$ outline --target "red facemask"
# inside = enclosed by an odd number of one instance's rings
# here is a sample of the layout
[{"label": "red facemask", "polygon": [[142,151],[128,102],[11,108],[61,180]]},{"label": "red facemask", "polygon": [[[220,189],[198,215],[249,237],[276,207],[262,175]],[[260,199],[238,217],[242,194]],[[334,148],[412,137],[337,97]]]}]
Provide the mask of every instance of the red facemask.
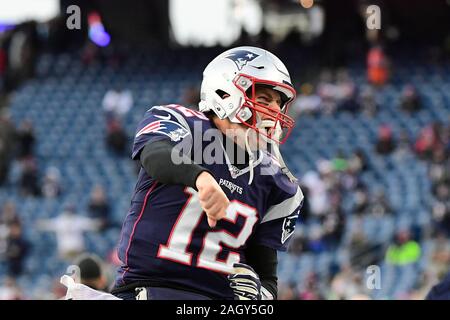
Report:
[{"label": "red facemask", "polygon": [[[260,134],[277,143],[283,144],[287,139],[294,125],[294,121],[291,117],[287,115],[289,105],[295,99],[296,93],[294,89],[289,85],[276,82],[258,79],[244,74],[240,74],[233,81],[237,88],[243,93],[245,100],[241,107],[236,113],[236,118],[244,125],[251,128]],[[276,110],[258,102],[257,102],[255,98],[251,98],[256,96],[256,85],[262,85],[270,87],[277,91],[284,92],[289,92],[292,97],[283,101],[280,110]],[[257,113],[260,117],[263,116],[265,121],[272,121],[273,125],[270,127],[266,127],[262,131],[258,126],[258,120]],[[279,127],[283,132],[280,136],[277,132]],[[251,92],[251,97],[246,94]]]}]

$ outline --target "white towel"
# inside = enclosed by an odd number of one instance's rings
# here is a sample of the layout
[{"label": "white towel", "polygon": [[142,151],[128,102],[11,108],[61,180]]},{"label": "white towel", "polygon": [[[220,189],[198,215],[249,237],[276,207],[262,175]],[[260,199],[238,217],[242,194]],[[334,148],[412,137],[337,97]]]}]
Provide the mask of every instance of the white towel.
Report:
[{"label": "white towel", "polygon": [[74,279],[67,275],[63,275],[60,280],[60,283],[67,287],[67,292],[64,300],[123,300],[111,294],[93,289],[87,286],[80,283],[75,283]]}]

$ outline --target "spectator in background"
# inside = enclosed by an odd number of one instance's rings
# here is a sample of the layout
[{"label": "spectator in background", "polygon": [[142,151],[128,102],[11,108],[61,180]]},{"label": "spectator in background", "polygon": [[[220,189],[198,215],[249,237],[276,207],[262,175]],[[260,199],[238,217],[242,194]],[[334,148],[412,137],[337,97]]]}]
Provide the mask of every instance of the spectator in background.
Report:
[{"label": "spectator in background", "polygon": [[279,291],[278,300],[297,300],[298,298],[298,294],[296,290],[296,284],[294,283],[289,283],[287,284],[281,283],[279,285],[280,287]]},{"label": "spectator in background", "polygon": [[55,198],[59,196],[61,194],[62,190],[60,183],[60,171],[55,167],[52,166],[47,168],[43,181],[42,187],[41,191],[43,196],[47,198]]},{"label": "spectator in background", "polygon": [[302,253],[307,251],[307,240],[304,233],[304,228],[301,226],[297,226],[290,245],[288,249],[289,253],[296,256],[300,256]]},{"label": "spectator in background", "polygon": [[349,168],[350,169],[356,174],[358,174],[362,172],[367,170],[368,165],[367,164],[367,158],[363,150],[359,149],[357,149],[350,157],[348,160],[348,164]]},{"label": "spectator in background", "polygon": [[392,209],[383,189],[377,189],[373,194],[368,207],[367,211],[374,216],[380,218],[388,214],[392,214]]},{"label": "spectator in background", "polygon": [[340,192],[345,193],[349,193],[353,194],[358,188],[360,188],[364,187],[364,184],[361,179],[361,174],[356,167],[353,166],[349,160],[349,165],[347,171],[342,174],[339,181],[340,189],[339,187]]},{"label": "spectator in background", "polygon": [[6,202],[0,212],[0,257],[5,257],[7,249],[8,243],[8,238],[10,234],[10,229],[13,224],[20,224],[20,220],[16,212],[16,208],[13,202]]},{"label": "spectator in background", "polygon": [[0,261],[3,260],[6,253],[7,244],[7,240],[9,233],[9,226],[8,226],[0,221]]},{"label": "spectator in background", "polygon": [[432,214],[434,227],[438,232],[442,232],[449,236],[450,236],[450,186],[446,183],[440,183],[436,185],[435,192],[435,199],[432,205]]},{"label": "spectator in background", "polygon": [[8,274],[14,277],[21,275],[23,271],[23,262],[28,252],[29,245],[27,241],[23,239],[22,233],[22,229],[21,224],[16,222],[10,226],[10,229],[8,239],[7,238],[6,256],[8,268]]},{"label": "spectator in background", "polygon": [[328,196],[327,187],[325,183],[316,171],[308,171],[304,176],[302,180],[302,184],[307,188],[307,192],[309,196],[308,200],[310,212],[312,216],[317,217],[324,215],[329,209],[329,201]]},{"label": "spectator in background", "polygon": [[116,119],[121,121],[133,106],[133,96],[130,90],[126,90],[119,87],[117,88],[108,90],[103,99],[102,103],[103,109],[105,113],[108,120],[112,119]]},{"label": "spectator in background", "polygon": [[20,219],[17,213],[16,206],[13,202],[9,201],[4,204],[4,205],[1,212],[0,219],[0,223],[2,223],[8,226],[12,225],[14,223],[20,223]]},{"label": "spectator in background", "polygon": [[376,116],[375,115],[379,107],[375,97],[375,93],[374,89],[370,86],[367,86],[362,89],[360,94],[359,97],[359,102],[361,107],[362,113],[370,117]]},{"label": "spectator in background", "polygon": [[397,146],[394,155],[397,159],[402,159],[407,156],[411,154],[412,148],[410,138],[407,131],[406,130],[402,130],[399,135],[398,139],[397,140]]},{"label": "spectator in background", "polygon": [[383,86],[388,80],[390,74],[389,69],[389,62],[387,57],[384,52],[384,51],[380,45],[376,45],[371,48],[368,52],[367,59],[367,74],[369,83],[370,83],[376,86]]},{"label": "spectator in background", "polygon": [[91,217],[97,219],[100,223],[100,231],[105,230],[111,226],[109,219],[110,209],[106,195],[103,187],[97,184],[92,191],[89,204],[89,212]]},{"label": "spectator in background", "polygon": [[412,85],[410,84],[406,84],[408,85],[405,85],[402,91],[400,101],[400,107],[403,111],[411,113],[418,111],[421,109],[421,100],[416,88]]},{"label": "spectator in background", "polygon": [[448,239],[446,234],[442,232],[438,232],[433,243],[433,247],[431,251],[431,262],[429,266],[429,270],[438,278],[442,278],[448,270],[450,265],[450,240]]},{"label": "spectator in background", "polygon": [[113,151],[116,155],[123,156],[127,151],[127,144],[128,138],[120,122],[116,119],[112,119],[107,126],[107,135],[106,140],[107,144],[111,151]]},{"label": "spectator in background", "polygon": [[442,135],[441,133],[442,139],[442,143],[446,153],[448,156],[450,153],[450,117],[449,115],[449,120],[447,126],[445,126],[442,130]]},{"label": "spectator in background", "polygon": [[23,196],[40,196],[41,187],[39,187],[37,166],[34,158],[28,157],[21,161],[22,171],[20,181],[20,191]]},{"label": "spectator in background", "polygon": [[414,263],[418,261],[421,255],[421,249],[419,244],[415,240],[411,239],[410,232],[406,230],[401,230],[396,233],[394,243],[390,244],[387,250],[385,258],[386,263],[397,266],[403,266]]},{"label": "spectator in background", "polygon": [[378,261],[376,253],[374,244],[369,240],[364,232],[363,226],[359,224],[356,228],[353,229],[350,238],[350,242],[348,247],[351,265],[356,268],[363,268],[376,263]]},{"label": "spectator in background", "polygon": [[432,153],[432,157],[429,169],[428,175],[433,185],[433,190],[437,184],[441,183],[445,183],[450,184],[450,160],[443,147],[440,147],[435,149]]},{"label": "spectator in background", "polygon": [[184,91],[182,101],[182,105],[193,109],[198,109],[198,104],[200,100],[200,89],[194,86],[188,86]]},{"label": "spectator in background", "polygon": [[85,249],[85,244],[83,234],[86,231],[97,231],[100,225],[99,221],[77,215],[73,206],[68,206],[58,217],[51,219],[38,221],[37,228],[42,231],[51,231],[56,233],[57,247],[60,258],[68,260],[72,260],[76,256],[82,253]]},{"label": "spectator in background", "polygon": [[334,171],[339,172],[343,172],[347,170],[348,168],[348,162],[342,150],[338,150],[338,151],[335,157],[331,160],[332,166]]},{"label": "spectator in background", "polygon": [[307,243],[307,250],[315,254],[319,254],[327,250],[327,246],[323,238],[323,234],[324,234],[322,227],[318,225],[313,225],[315,226],[311,227]]},{"label": "spectator in background", "polygon": [[35,137],[32,121],[28,120],[24,120],[17,131],[17,135],[18,149],[17,151],[18,155],[18,159],[20,160],[34,156],[34,147],[36,138]]},{"label": "spectator in background", "polygon": [[10,277],[4,277],[2,286],[0,286],[0,300],[21,300],[24,298],[20,288],[18,286],[15,279]]},{"label": "spectator in background", "polygon": [[409,293],[409,297],[407,297],[411,300],[422,300],[426,299],[427,294],[436,283],[438,279],[436,278],[434,274],[426,269],[421,273],[419,273],[416,280],[415,279],[414,289],[410,292]]},{"label": "spectator in background", "polygon": [[3,44],[1,38],[0,39],[0,77],[1,79],[4,75],[6,71],[7,65],[7,56],[6,51],[3,47]]},{"label": "spectator in background", "polygon": [[323,295],[320,293],[319,286],[318,277],[316,273],[315,272],[311,272],[307,275],[306,280],[305,288],[299,292],[299,299],[302,300],[322,300],[324,299]]},{"label": "spectator in background", "polygon": [[13,158],[16,138],[16,130],[12,123],[8,114],[0,109],[0,186],[5,182],[8,176],[10,165]]},{"label": "spectator in background", "polygon": [[431,207],[432,207],[432,218],[435,231],[442,232],[450,236],[450,165],[450,161],[443,147],[439,147],[432,152],[432,160],[429,167],[428,175],[432,184],[431,189],[434,196]]},{"label": "spectator in background", "polygon": [[36,28],[37,25],[35,21],[27,21],[16,26],[11,32],[7,51],[8,59],[7,77],[8,79],[7,91],[13,90],[24,80],[34,76],[37,49],[38,45],[38,40]]},{"label": "spectator in background", "polygon": [[414,148],[419,157],[425,160],[430,159],[434,149],[435,150],[443,145],[440,134],[441,126],[439,123],[435,122],[433,125],[427,126],[421,130],[417,139],[415,143]]},{"label": "spectator in background", "polygon": [[0,110],[2,107],[3,102],[2,101],[4,97],[4,78],[6,73],[7,65],[7,54],[5,48],[4,41],[0,35]]},{"label": "spectator in background", "polygon": [[354,193],[354,204],[353,211],[357,216],[361,216],[367,213],[367,211],[369,207],[369,195],[366,188],[362,186],[356,189]]},{"label": "spectator in background", "polygon": [[450,272],[448,272],[446,276],[442,278],[442,279],[438,284],[434,285],[428,293],[425,299],[428,300],[450,300]]},{"label": "spectator in background", "polygon": [[302,114],[314,114],[320,111],[322,101],[319,95],[315,94],[313,85],[306,83],[300,87],[300,92],[292,106],[293,113],[295,118]]},{"label": "spectator in background", "polygon": [[100,56],[100,49],[96,44],[89,40],[87,40],[84,46],[81,51],[81,60],[86,67],[98,60]]},{"label": "spectator in background", "polygon": [[332,204],[330,212],[325,215],[322,222],[323,229],[324,233],[323,238],[324,243],[326,244],[327,250],[335,250],[340,244],[343,236],[345,225],[345,217],[343,212],[341,208],[340,199],[338,203]]},{"label": "spectator in background", "polygon": [[353,270],[351,266],[347,264],[342,266],[341,271],[334,276],[331,282],[331,289],[329,299],[336,300],[349,300],[358,295],[364,292],[361,276]]},{"label": "spectator in background", "polygon": [[381,155],[388,155],[394,151],[396,146],[393,136],[392,129],[387,125],[383,125],[379,127],[378,132],[378,140],[376,144],[376,152]]},{"label": "spectator in background", "polygon": [[329,114],[334,113],[337,107],[337,101],[336,86],[333,82],[333,73],[329,70],[324,70],[320,76],[320,80],[317,86],[317,92],[321,100],[321,105],[322,109],[325,114]]},{"label": "spectator in background", "polygon": [[81,283],[93,289],[103,291],[108,291],[108,282],[106,277],[104,273],[104,269],[102,260],[96,255],[92,254],[83,254],[76,258],[75,263],[80,269],[80,283]]},{"label": "spectator in background", "polygon": [[350,77],[346,69],[340,70],[337,74],[336,90],[337,100],[337,111],[347,111],[353,113],[359,112],[360,107],[358,101],[357,103],[356,94],[357,92],[356,87],[353,81]]},{"label": "spectator in background", "polygon": [[340,179],[339,183],[342,188],[342,192],[351,192],[355,190],[358,186],[360,183],[361,185],[360,177],[358,173],[354,167],[350,166],[350,162],[348,162],[347,170],[341,173],[340,175]]}]

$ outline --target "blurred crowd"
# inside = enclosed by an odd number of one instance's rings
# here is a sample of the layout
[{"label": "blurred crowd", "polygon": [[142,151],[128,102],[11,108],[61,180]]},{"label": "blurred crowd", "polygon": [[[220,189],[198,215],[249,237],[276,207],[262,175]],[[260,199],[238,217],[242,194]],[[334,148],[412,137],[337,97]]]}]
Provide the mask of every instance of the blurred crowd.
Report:
[{"label": "blurred crowd", "polygon": [[[415,137],[405,131],[396,133],[389,123],[381,124],[378,128],[371,156],[359,149],[347,154],[339,151],[332,159],[319,159],[314,170],[302,172],[299,178],[305,198],[300,220],[288,253],[298,258],[305,254],[316,255],[344,250],[349,255],[345,262],[332,268],[325,279],[316,272],[308,273],[302,283],[280,283],[279,299],[369,299],[370,295],[361,271],[369,265],[385,264],[400,268],[417,263],[424,254],[417,235],[425,233],[432,245],[431,262],[425,273],[417,275],[417,286],[400,298],[423,298],[433,282],[447,273],[450,265],[450,118],[424,126]],[[36,150],[39,142],[32,121],[25,119],[16,127],[7,110],[8,95],[24,81],[33,77],[37,50],[42,43],[49,44],[51,52],[64,51],[71,39],[65,39],[56,26],[59,18],[42,25],[27,23],[0,36],[0,187],[13,187],[23,198],[56,199],[70,192],[70,186],[64,181],[58,168],[40,163]],[[366,185],[361,176],[370,169],[368,156],[387,157],[392,155],[398,158],[415,157],[427,165],[432,197],[430,205],[432,224],[428,230],[404,229],[397,230],[388,243],[373,242],[364,232],[362,225],[364,217],[379,219],[396,216],[396,211],[384,190]],[[294,117],[333,116],[344,112],[374,118],[383,107],[377,99],[379,92],[389,81],[395,72],[387,55],[378,44],[367,50],[365,74],[368,80],[361,84],[355,81],[346,67],[332,69],[325,66],[313,71],[319,75],[301,85],[291,110]],[[107,186],[94,185],[90,191],[90,200],[87,206],[79,206],[75,201],[67,205],[57,216],[37,221],[35,227],[40,233],[54,233],[59,259],[80,266],[82,282],[96,289],[106,289],[111,285],[115,267],[119,262],[113,250],[106,258],[86,253],[86,232],[103,233],[111,229],[119,230],[111,216],[111,195],[107,193]],[[34,244],[26,236],[22,215],[11,200],[0,204],[0,262],[6,266],[7,275],[0,280],[0,299],[30,299],[22,290],[15,280],[26,272],[24,263]],[[104,93],[101,105],[105,127],[104,142],[113,157],[129,157],[131,138],[123,127],[135,104],[133,91],[124,87],[112,87]],[[396,108],[406,116],[412,116],[424,108],[422,93],[412,82],[403,86]],[[108,66],[116,66],[122,58],[117,52],[100,49],[90,42],[84,42],[79,59],[87,66],[106,59]],[[236,45],[260,45],[272,51],[274,44],[264,29],[256,40],[243,33]],[[198,86],[188,87],[179,102],[194,108],[199,100]],[[55,278],[53,290],[41,298],[58,299],[64,296],[64,289]],[[277,45],[280,50],[290,48],[299,34],[292,33]],[[353,198],[349,216],[344,204],[346,198]],[[350,229],[346,228],[350,216],[355,222]]]},{"label": "blurred crowd", "polygon": [[[25,199],[29,198],[58,199],[63,193],[68,192],[69,187],[61,179],[61,175],[58,169],[52,166],[45,168],[43,173],[39,172],[35,150],[37,142],[32,123],[26,119],[16,128],[4,110],[0,117],[0,185],[16,189],[18,194]],[[35,226],[38,231],[55,233],[58,253],[61,259],[69,262],[85,251],[85,241],[83,233],[88,231],[103,232],[111,228],[119,228],[111,219],[110,204],[104,187],[96,184],[91,191],[90,200],[86,208],[80,208],[73,204],[67,206],[59,216],[44,220],[38,220]],[[17,210],[14,202],[8,201],[0,204],[0,262],[6,266],[7,276],[0,287],[0,299],[23,297],[14,280],[25,273],[24,262],[28,254],[33,248],[33,243],[24,236],[22,216]],[[85,211],[81,215],[79,210]]]},{"label": "blurred crowd", "polygon": [[[354,82],[345,67],[333,72],[327,69],[322,72],[315,84],[307,82],[301,85],[299,89],[298,96],[292,107],[293,116],[324,114],[333,114],[346,111],[354,114],[361,113],[371,117],[375,116],[380,106],[376,99],[378,87],[368,84],[359,86]],[[413,84],[407,84],[402,88],[400,102],[397,108],[402,112],[412,114],[418,111],[422,108],[421,100],[419,91]]]},{"label": "blurred crowd", "polygon": [[[387,216],[395,216],[396,210],[392,207],[383,189],[369,188],[362,180],[362,173],[370,169],[367,160],[369,156],[362,150],[356,150],[348,156],[339,151],[334,158],[317,160],[316,169],[302,174],[299,180],[305,195],[305,202],[302,212],[301,224],[311,226],[306,234],[301,226],[295,234],[289,253],[299,257],[305,253],[317,255],[342,249],[348,253],[348,259],[339,266],[333,266],[329,277],[325,279],[315,272],[311,272],[302,283],[282,283],[280,299],[371,299],[363,276],[366,266],[384,264],[399,268],[418,263],[423,254],[418,239],[420,235],[431,242],[431,256],[430,263],[423,274],[418,274],[415,288],[396,298],[405,299],[423,299],[431,287],[450,270],[450,117],[439,122],[433,122],[420,129],[416,136],[411,136],[405,129],[396,136],[392,127],[387,123],[379,125],[372,153],[379,157],[393,156],[400,160],[413,156],[427,165],[432,197],[430,208],[432,215],[432,225],[423,229],[412,227],[397,230],[389,243],[377,243],[370,240],[363,232],[362,217],[369,216],[380,218]],[[381,107],[376,101],[377,87],[367,83],[360,92],[344,68],[333,73],[326,69],[320,76],[315,89],[313,85],[308,83],[302,85],[299,96],[294,104],[294,116],[306,117],[318,114],[332,115],[339,112],[362,113],[372,118]],[[412,114],[422,109],[420,91],[411,84],[403,86],[397,108],[401,112]],[[355,199],[349,213],[356,221],[350,231],[345,228],[347,215],[343,211],[343,201],[347,196]]]}]

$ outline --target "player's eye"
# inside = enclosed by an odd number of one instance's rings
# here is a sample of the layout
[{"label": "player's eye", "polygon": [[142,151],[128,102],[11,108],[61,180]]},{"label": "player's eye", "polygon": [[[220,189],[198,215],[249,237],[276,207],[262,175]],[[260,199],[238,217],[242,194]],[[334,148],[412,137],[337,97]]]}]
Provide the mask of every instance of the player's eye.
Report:
[{"label": "player's eye", "polygon": [[263,96],[259,96],[261,97],[258,97],[258,101],[263,103],[265,104],[269,104],[271,100],[267,97]]}]

